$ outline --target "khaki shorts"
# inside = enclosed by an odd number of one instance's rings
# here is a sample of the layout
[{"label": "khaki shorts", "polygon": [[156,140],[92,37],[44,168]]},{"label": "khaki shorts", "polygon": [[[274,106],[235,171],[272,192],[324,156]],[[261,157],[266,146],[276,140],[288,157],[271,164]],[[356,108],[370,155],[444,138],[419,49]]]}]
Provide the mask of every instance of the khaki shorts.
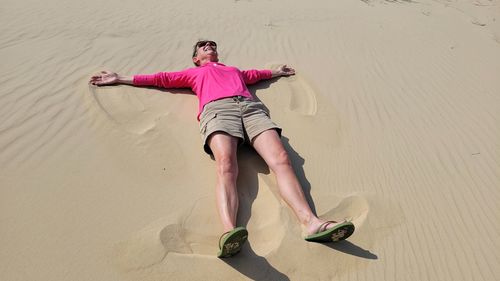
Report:
[{"label": "khaki shorts", "polygon": [[224,132],[240,139],[240,145],[246,142],[251,143],[256,136],[265,131],[271,129],[275,129],[281,137],[281,128],[274,123],[270,118],[265,106],[261,102],[252,100],[248,98],[240,96],[235,96],[214,101],[205,105],[200,117],[200,131],[204,146],[205,153],[213,154],[207,143],[209,136],[215,132]]}]

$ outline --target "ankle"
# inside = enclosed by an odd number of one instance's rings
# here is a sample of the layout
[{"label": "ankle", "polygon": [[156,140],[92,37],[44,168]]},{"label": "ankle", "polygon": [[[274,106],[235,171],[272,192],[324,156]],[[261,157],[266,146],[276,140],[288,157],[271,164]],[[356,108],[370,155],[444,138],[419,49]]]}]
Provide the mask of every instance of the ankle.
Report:
[{"label": "ankle", "polygon": [[310,229],[311,227],[315,227],[322,222],[316,216],[312,216],[304,222],[303,225],[306,229]]}]

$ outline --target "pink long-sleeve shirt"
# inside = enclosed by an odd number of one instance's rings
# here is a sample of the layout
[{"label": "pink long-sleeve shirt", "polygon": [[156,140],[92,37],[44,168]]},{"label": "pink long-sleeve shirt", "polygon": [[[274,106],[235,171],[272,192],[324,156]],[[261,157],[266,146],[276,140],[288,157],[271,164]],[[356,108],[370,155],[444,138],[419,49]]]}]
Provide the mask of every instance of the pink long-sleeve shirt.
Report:
[{"label": "pink long-sleeve shirt", "polygon": [[198,67],[191,68],[176,72],[161,72],[150,75],[134,75],[132,84],[140,86],[153,86],[167,88],[190,88],[197,96],[199,100],[199,106],[197,118],[198,119],[205,105],[212,101],[228,97],[237,96],[242,96],[253,99],[246,85],[252,84],[264,79],[269,79],[273,76],[271,70],[247,70],[241,71],[237,68],[214,62],[210,62]]}]

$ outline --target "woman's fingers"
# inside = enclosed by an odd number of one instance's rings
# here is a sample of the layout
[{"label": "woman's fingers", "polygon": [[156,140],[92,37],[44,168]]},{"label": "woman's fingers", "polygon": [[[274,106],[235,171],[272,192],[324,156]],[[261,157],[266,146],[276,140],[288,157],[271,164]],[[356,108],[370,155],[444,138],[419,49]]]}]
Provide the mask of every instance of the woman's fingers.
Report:
[{"label": "woman's fingers", "polygon": [[91,83],[89,84],[96,85],[100,85],[103,79],[103,76],[101,75],[96,75],[92,76],[89,82]]},{"label": "woman's fingers", "polygon": [[111,72],[109,71],[103,70],[96,74],[91,77],[89,82],[93,85],[101,85],[105,84],[105,81],[104,81]]},{"label": "woman's fingers", "polygon": [[295,70],[287,65],[282,65],[280,69],[281,72],[285,75],[291,75],[295,74]]},{"label": "woman's fingers", "polygon": [[282,65],[280,70],[286,75],[291,75],[295,74],[295,70],[287,65]]}]

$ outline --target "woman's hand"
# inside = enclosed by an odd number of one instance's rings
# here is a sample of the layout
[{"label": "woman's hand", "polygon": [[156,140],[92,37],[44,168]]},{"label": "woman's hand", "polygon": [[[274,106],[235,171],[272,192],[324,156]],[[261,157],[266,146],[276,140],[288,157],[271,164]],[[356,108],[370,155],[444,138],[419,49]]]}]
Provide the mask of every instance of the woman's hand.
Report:
[{"label": "woman's hand", "polygon": [[119,75],[116,73],[108,71],[101,71],[100,73],[93,76],[91,78],[89,82],[90,84],[99,86],[116,84],[120,82]]},{"label": "woman's hand", "polygon": [[293,75],[295,74],[295,70],[292,68],[287,66],[287,65],[283,65],[274,70],[272,70],[272,77],[284,76],[288,76]]}]

